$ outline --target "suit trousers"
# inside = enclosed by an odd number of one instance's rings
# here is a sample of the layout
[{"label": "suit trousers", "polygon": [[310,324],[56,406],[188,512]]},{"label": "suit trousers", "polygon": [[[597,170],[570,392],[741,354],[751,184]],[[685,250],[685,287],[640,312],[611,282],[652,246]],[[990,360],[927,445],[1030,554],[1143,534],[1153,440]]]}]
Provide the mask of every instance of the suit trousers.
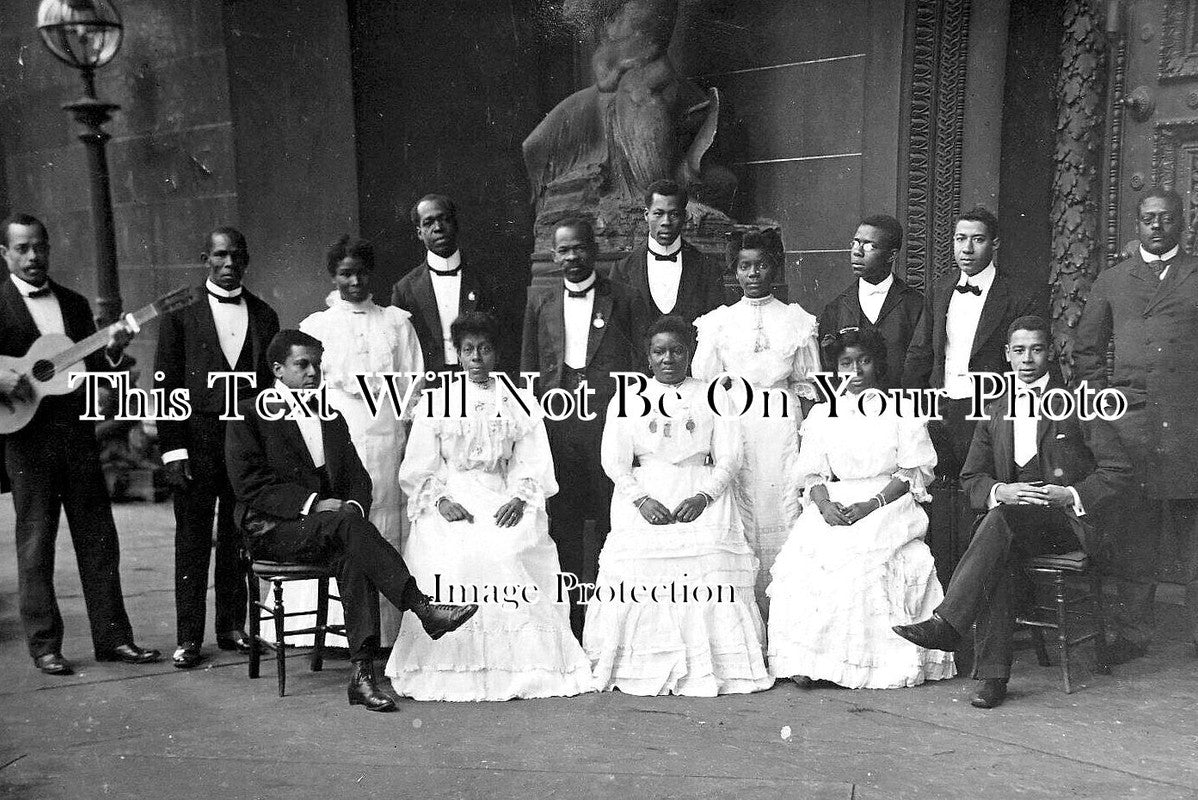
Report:
[{"label": "suit trousers", "polygon": [[373,524],[362,518],[353,507],[347,510],[311,514],[294,520],[278,520],[274,527],[251,537],[249,544],[252,557],[296,563],[330,565],[335,569],[345,619],[351,660],[372,659],[379,645],[380,629],[379,592],[398,609],[404,610],[412,607],[413,595],[419,591],[401,555],[381,535]]},{"label": "suit trousers", "polygon": [[234,497],[228,479],[224,458],[225,424],[216,414],[196,413],[187,422],[190,436],[188,455],[193,480],[186,488],[176,489],[174,494],[175,532],[175,586],[177,642],[202,642],[204,635],[208,570],[213,544],[213,525],[215,517],[216,527],[214,582],[215,608],[215,630],[217,634],[243,629],[246,617],[247,600],[239,532],[233,522]]},{"label": "suit trousers", "polygon": [[1034,506],[999,505],[985,514],[978,525],[969,546],[956,567],[942,603],[935,611],[963,636],[976,623],[973,677],[977,679],[1005,679],[1009,677],[1013,653],[1016,584],[1027,587],[1022,581],[1021,562],[1028,557],[1042,554],[1071,552],[1081,545],[1064,511]]},{"label": "suit trousers", "polygon": [[1168,520],[1174,539],[1177,554],[1185,569],[1185,596],[1189,634],[1194,642],[1198,642],[1198,499],[1163,499],[1147,497],[1141,494],[1120,505],[1110,516],[1107,541],[1110,545],[1110,555],[1104,571],[1114,578],[1118,601],[1112,612],[1113,627],[1117,635],[1138,644],[1148,644],[1154,633],[1154,606],[1158,564],[1165,524]]},{"label": "suit trousers", "polygon": [[61,652],[64,630],[54,588],[55,548],[61,510],[65,510],[75,552],[94,647],[98,652],[134,641],[123,598],[119,572],[119,542],[99,459],[93,424],[74,420],[58,421],[44,408],[59,398],[48,398],[34,420],[25,429],[7,437],[5,452],[16,515],[15,533],[18,569],[20,613],[31,657]]},{"label": "suit trousers", "polygon": [[943,419],[929,424],[928,429],[937,453],[938,461],[935,473],[941,477],[954,481],[958,479],[967,457],[977,422],[966,418],[971,405],[970,399],[951,399],[945,398],[941,400],[940,408]]}]

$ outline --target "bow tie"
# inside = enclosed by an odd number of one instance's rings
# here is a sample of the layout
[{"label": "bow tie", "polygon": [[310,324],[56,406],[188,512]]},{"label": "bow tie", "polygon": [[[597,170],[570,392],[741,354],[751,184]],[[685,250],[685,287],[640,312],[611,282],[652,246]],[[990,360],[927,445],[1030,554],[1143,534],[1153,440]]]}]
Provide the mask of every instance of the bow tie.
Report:
[{"label": "bow tie", "polygon": [[655,260],[660,261],[664,261],[677,262],[681,251],[681,248],[670,254],[661,254],[654,251],[649,251]]},{"label": "bow tie", "polygon": [[1162,259],[1157,259],[1146,263],[1155,273],[1159,277],[1164,270],[1170,265],[1170,262]]},{"label": "bow tie", "polygon": [[52,290],[49,284],[49,282],[41,287],[34,290],[25,295],[27,298],[39,298],[49,296],[52,294]]},{"label": "bow tie", "polygon": [[964,284],[959,284],[954,287],[954,290],[959,293],[969,293],[979,297],[982,292],[980,287],[967,282]]},{"label": "bow tie", "polygon": [[864,288],[863,292],[866,296],[877,295],[884,295],[888,293],[888,287],[883,287],[875,285],[869,285],[868,288]]},{"label": "bow tie", "polygon": [[429,270],[432,275],[442,277],[451,277],[459,275],[461,271],[461,264],[459,266],[453,269],[444,271],[435,269],[430,266]]},{"label": "bow tie", "polygon": [[566,289],[568,298],[583,298],[587,296],[590,291],[594,288],[593,285],[583,290],[577,290]]},{"label": "bow tie", "polygon": [[231,304],[241,304],[242,300],[242,297],[240,293],[233,296],[227,296],[215,293],[210,290],[207,290],[209,295],[220,303]]}]

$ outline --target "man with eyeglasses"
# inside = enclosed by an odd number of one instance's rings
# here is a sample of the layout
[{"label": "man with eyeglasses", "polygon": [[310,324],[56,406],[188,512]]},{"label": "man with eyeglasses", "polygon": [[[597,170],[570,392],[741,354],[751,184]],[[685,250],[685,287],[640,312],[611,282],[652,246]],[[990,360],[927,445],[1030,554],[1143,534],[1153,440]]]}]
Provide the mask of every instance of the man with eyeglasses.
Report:
[{"label": "man with eyeglasses", "polygon": [[[819,333],[822,344],[847,329],[873,330],[881,336],[887,346],[884,372],[878,379],[882,389],[900,386],[906,352],[923,312],[924,295],[893,274],[894,264],[903,239],[903,229],[896,219],[888,215],[873,215],[861,221],[850,243],[850,263],[855,280],[839,295],[826,305],[819,318]],[[830,372],[834,366],[825,360],[824,368]]]},{"label": "man with eyeglasses", "polygon": [[[1139,201],[1138,216],[1139,252],[1101,274],[1093,284],[1077,328],[1076,377],[1094,388],[1115,387],[1126,395],[1129,406],[1125,415],[1114,423],[1135,468],[1135,491],[1121,504],[1122,522],[1111,527],[1113,549],[1107,569],[1115,579],[1119,600],[1114,617],[1115,640],[1108,654],[1113,664],[1144,656],[1153,633],[1153,611],[1159,543],[1166,520],[1176,539],[1178,555],[1186,567],[1186,600],[1189,637],[1198,643],[1198,419],[1198,261],[1181,248],[1185,205],[1174,191],[1153,189]],[[1114,340],[1114,362],[1108,371],[1108,349]]]}]

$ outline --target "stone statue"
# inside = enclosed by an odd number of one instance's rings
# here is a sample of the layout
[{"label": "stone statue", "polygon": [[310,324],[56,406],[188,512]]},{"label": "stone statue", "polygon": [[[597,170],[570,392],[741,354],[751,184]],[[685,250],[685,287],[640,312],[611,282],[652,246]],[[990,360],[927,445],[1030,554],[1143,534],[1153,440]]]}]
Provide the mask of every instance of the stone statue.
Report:
[{"label": "stone statue", "polygon": [[715,214],[724,220],[735,194],[736,180],[729,170],[708,162],[719,119],[720,96],[715,89],[704,90],[676,73],[668,52],[678,14],[678,0],[565,0],[562,13],[575,30],[596,40],[593,62],[594,84],[567,97],[551,111],[522,144],[533,195],[537,250],[547,250],[555,224],[563,217],[580,214],[594,217],[601,246],[627,247],[640,216],[642,188],[660,178],[672,177],[687,187],[692,197],[690,216]]}]

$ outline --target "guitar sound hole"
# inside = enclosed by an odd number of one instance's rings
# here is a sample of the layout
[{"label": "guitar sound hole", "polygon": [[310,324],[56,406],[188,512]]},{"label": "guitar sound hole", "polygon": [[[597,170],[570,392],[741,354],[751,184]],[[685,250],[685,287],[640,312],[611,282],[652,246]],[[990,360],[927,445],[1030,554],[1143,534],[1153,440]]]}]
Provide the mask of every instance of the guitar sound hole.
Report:
[{"label": "guitar sound hole", "polygon": [[43,359],[35,362],[31,371],[31,376],[38,382],[46,382],[54,378],[56,371],[52,363],[48,360]]}]

